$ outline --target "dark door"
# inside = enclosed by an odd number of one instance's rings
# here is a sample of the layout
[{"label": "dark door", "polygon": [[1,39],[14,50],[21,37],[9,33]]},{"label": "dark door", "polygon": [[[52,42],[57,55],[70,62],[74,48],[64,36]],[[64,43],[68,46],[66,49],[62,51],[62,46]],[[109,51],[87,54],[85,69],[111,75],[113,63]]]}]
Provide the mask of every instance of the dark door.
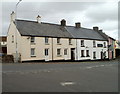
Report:
[{"label": "dark door", "polygon": [[101,61],[103,58],[103,52],[101,50]]},{"label": "dark door", "polygon": [[112,60],[114,57],[114,52],[112,50]]},{"label": "dark door", "polygon": [[71,59],[72,61],[75,60],[75,48],[71,48]]}]

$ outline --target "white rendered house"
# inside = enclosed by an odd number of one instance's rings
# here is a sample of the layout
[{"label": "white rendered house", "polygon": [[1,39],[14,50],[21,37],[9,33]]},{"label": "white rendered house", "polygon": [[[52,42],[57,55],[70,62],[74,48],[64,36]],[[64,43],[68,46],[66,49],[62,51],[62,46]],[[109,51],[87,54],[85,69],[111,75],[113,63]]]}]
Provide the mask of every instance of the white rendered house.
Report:
[{"label": "white rendered house", "polygon": [[61,21],[60,24],[56,24],[40,22],[40,18],[38,15],[37,20],[38,21],[32,21],[24,20],[14,19],[15,14],[13,11],[11,15],[11,20],[8,32],[7,39],[7,54],[12,55],[13,55],[15,60],[16,60],[16,56],[21,62],[28,61],[32,61],[41,60],[45,61],[64,60],[90,60],[103,59],[107,59],[108,57],[107,44],[107,40],[103,37],[97,32],[93,29],[97,29],[95,27],[92,29],[83,28],[80,23],[76,23],[75,26],[68,26],[66,25],[66,21],[64,20]]}]

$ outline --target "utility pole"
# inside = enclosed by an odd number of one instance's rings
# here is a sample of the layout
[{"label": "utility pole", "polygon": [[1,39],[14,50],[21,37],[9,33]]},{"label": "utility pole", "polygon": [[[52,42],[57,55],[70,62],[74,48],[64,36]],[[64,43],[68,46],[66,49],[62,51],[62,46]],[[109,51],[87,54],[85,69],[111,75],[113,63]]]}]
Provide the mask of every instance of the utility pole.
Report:
[{"label": "utility pole", "polygon": [[18,0],[20,1],[16,4],[15,9],[15,15],[16,13],[15,18],[15,23],[16,27],[15,38],[16,44],[15,42],[16,48],[15,59],[15,63],[17,63],[19,59],[18,50],[17,35],[17,21],[16,23],[17,15],[17,8],[19,4],[22,0]]}]

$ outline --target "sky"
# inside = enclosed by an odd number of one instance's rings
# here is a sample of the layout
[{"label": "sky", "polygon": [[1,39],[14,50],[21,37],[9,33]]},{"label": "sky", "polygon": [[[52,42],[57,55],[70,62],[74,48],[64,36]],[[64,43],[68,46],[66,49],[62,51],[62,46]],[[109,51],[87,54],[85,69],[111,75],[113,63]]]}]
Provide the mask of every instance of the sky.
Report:
[{"label": "sky", "polygon": [[[82,27],[91,29],[95,26],[98,26],[100,30],[101,29],[102,29],[104,33],[105,33],[111,37],[117,39],[118,39],[118,0],[89,0],[89,3],[88,0],[63,0],[65,1],[61,0],[39,0],[22,0],[19,4],[17,8],[17,19],[30,20],[36,21],[37,14],[41,16],[41,21],[44,22],[60,24],[61,19],[65,19],[68,25],[74,26],[76,22],[80,22]],[[4,0],[0,5],[2,4],[1,12],[0,14],[0,18],[2,18],[2,30],[0,31],[0,35],[7,35],[8,30],[10,22],[10,16],[11,12],[15,10],[15,6],[18,1],[16,0]]]}]

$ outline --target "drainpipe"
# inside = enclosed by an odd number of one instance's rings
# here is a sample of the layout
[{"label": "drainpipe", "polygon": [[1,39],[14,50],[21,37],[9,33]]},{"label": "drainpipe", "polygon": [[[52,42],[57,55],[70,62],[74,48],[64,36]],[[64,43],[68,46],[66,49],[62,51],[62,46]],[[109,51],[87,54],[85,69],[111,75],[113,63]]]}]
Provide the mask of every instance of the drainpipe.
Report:
[{"label": "drainpipe", "polygon": [[78,60],[77,48],[77,38],[76,41],[76,59]]},{"label": "drainpipe", "polygon": [[53,37],[52,39],[52,62],[53,60]]}]

